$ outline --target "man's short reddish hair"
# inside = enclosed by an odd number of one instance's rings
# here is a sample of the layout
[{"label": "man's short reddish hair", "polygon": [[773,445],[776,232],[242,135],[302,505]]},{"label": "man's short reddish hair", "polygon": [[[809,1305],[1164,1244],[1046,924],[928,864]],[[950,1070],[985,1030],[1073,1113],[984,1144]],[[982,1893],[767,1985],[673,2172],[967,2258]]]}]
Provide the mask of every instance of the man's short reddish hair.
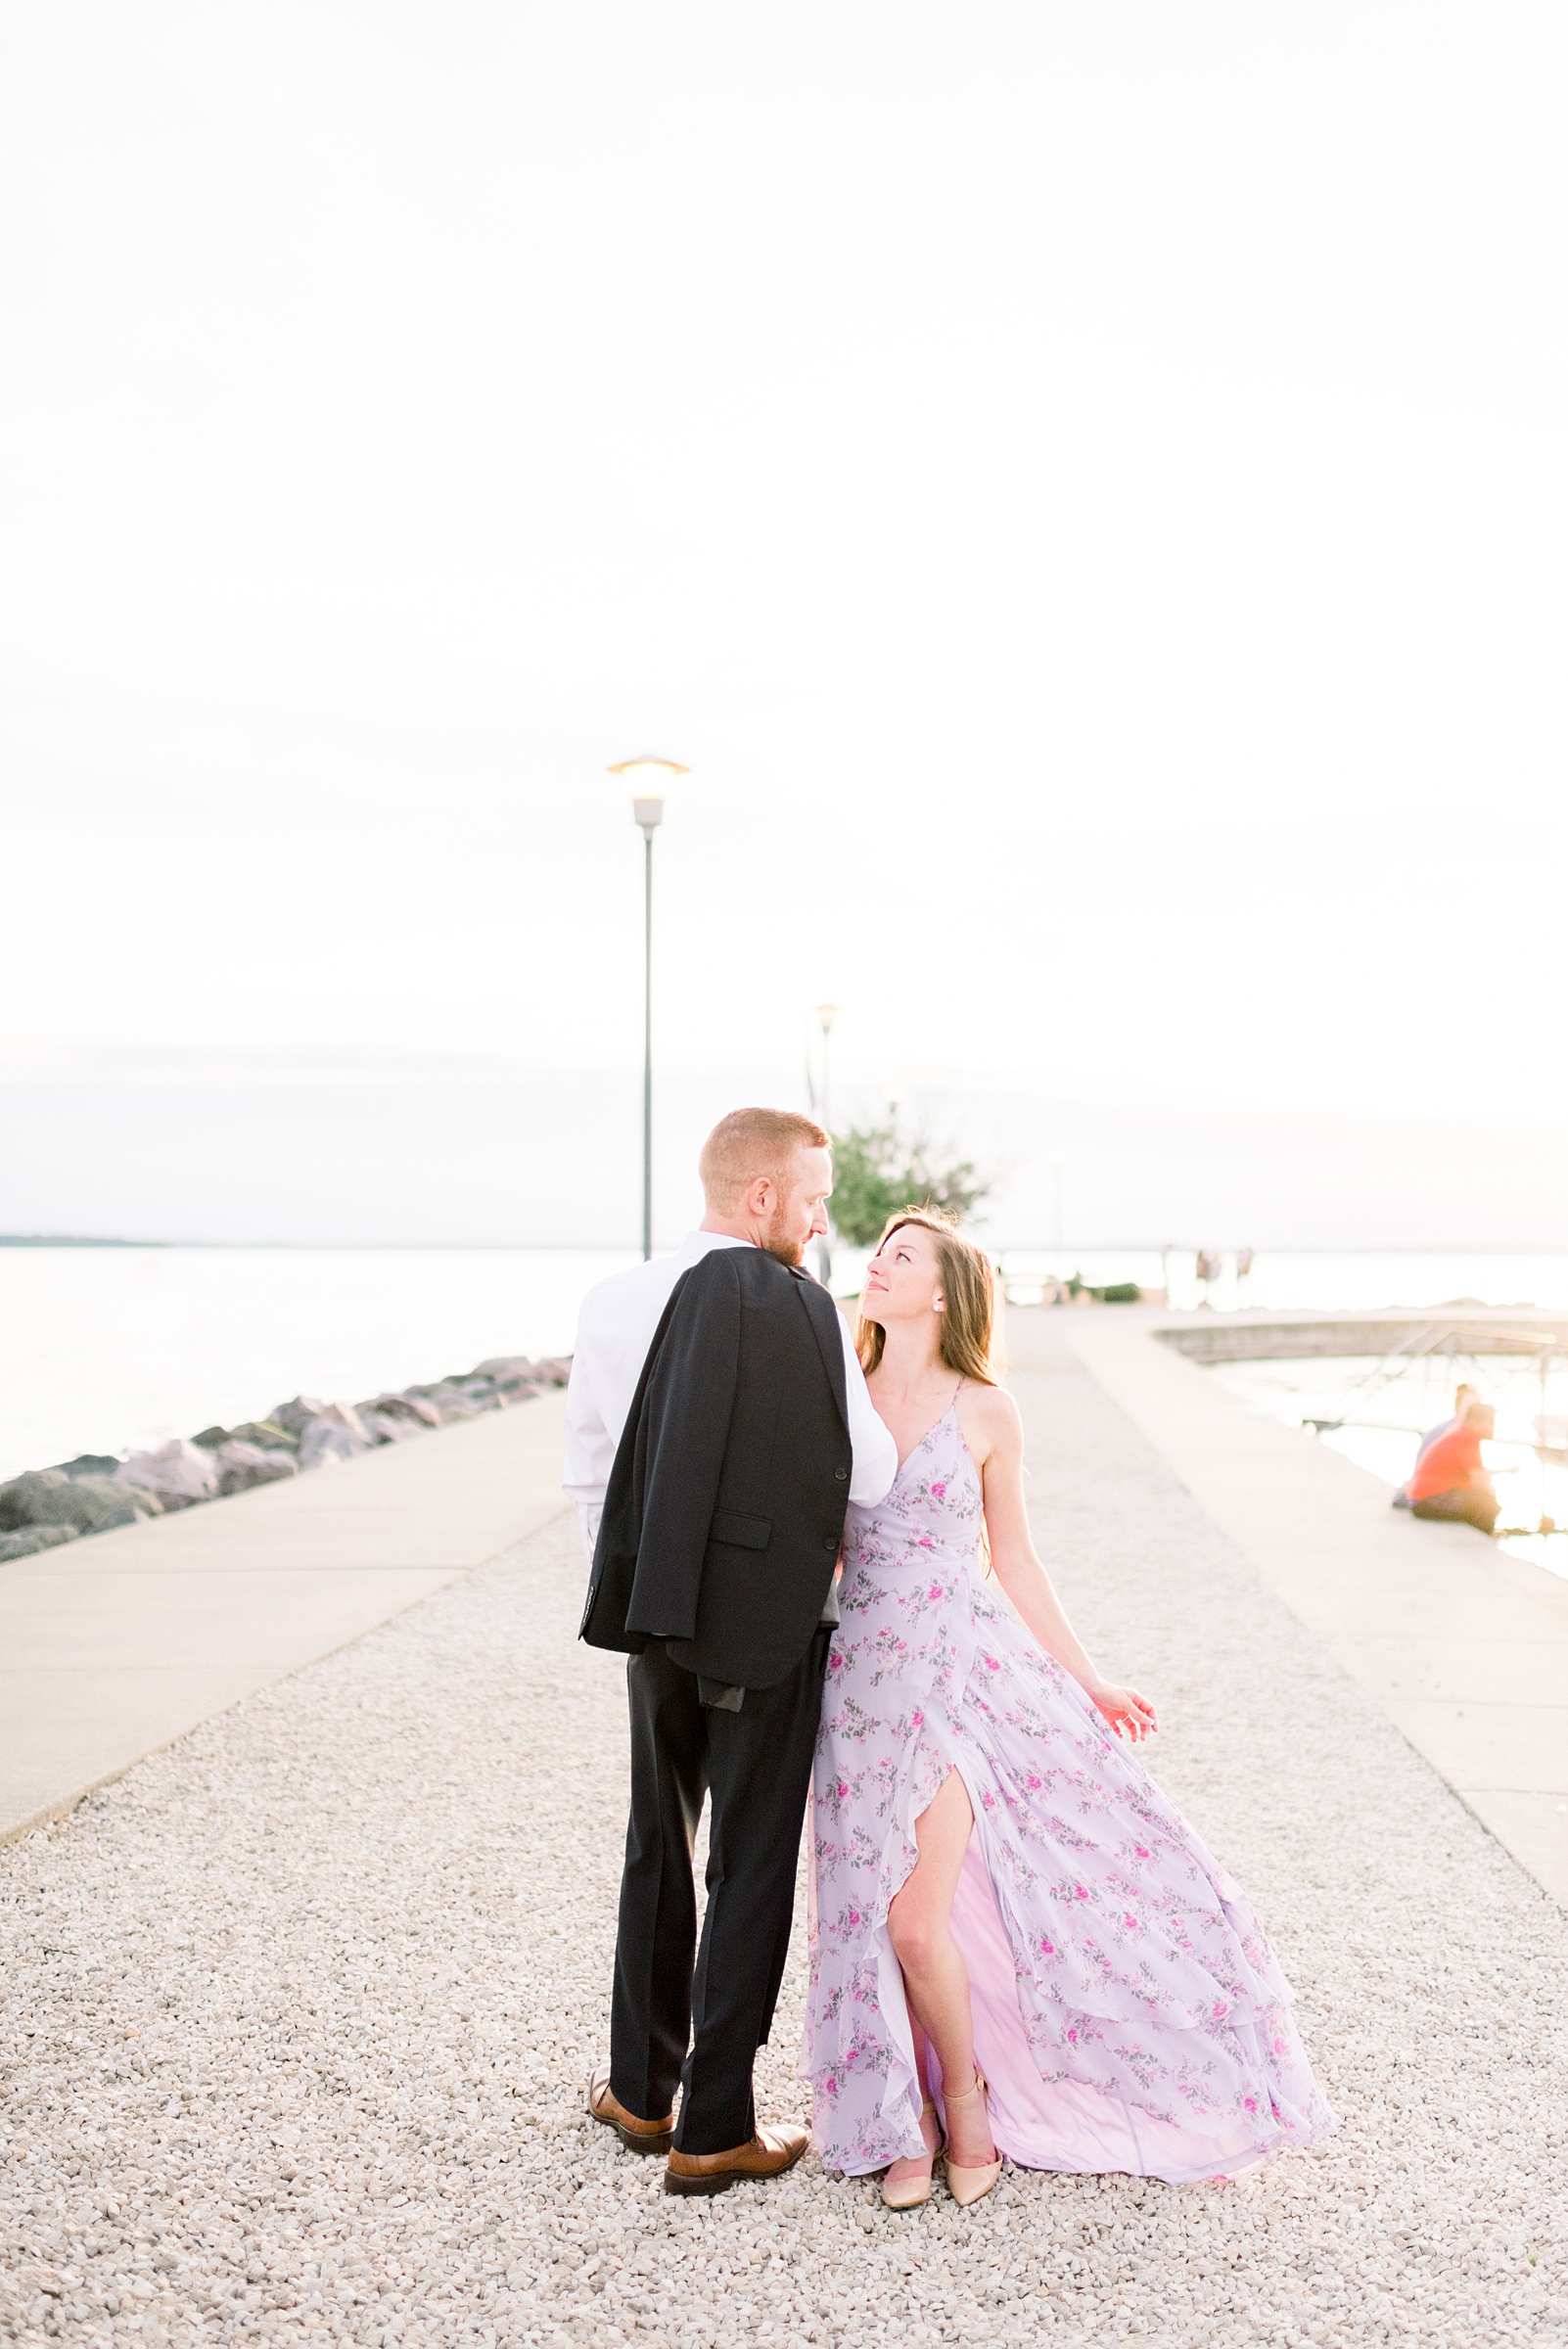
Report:
[{"label": "man's short reddish hair", "polygon": [[782,1186],[791,1160],[801,1148],[831,1148],[831,1136],[818,1123],[804,1114],[762,1107],[745,1107],[728,1113],[710,1133],[699,1157],[699,1173],[708,1206],[722,1213],[733,1211],[752,1183],[764,1174]]}]

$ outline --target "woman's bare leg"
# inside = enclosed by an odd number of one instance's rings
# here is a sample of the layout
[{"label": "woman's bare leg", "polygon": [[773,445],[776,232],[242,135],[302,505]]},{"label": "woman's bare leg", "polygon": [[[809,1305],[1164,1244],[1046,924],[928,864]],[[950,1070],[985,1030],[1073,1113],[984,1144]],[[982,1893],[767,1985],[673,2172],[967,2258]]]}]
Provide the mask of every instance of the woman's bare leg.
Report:
[{"label": "woman's bare leg", "polygon": [[[927,2150],[925,2157],[903,2157],[894,2162],[887,2173],[887,2184],[897,2186],[908,2179],[927,2174],[939,2148],[941,2132],[935,2115],[922,2109],[920,2128]],[[927,2060],[928,2043],[925,2033],[911,2005],[909,2013],[917,2078],[924,2105],[931,2097],[930,2068]]]},{"label": "woman's bare leg", "polygon": [[[954,1770],[915,1824],[919,1861],[889,1908],[889,1937],[899,1961],[911,2011],[935,2050],[947,2096],[962,2096],[975,2078],[970,1988],[966,1967],[949,1928],[952,1902],[973,1825],[973,1814],[961,1776]],[[948,2107],[949,2150],[961,2167],[981,2166],[995,2158],[983,2099],[971,2098]],[[895,2166],[889,2178],[911,2174],[923,2165],[914,2161]]]}]

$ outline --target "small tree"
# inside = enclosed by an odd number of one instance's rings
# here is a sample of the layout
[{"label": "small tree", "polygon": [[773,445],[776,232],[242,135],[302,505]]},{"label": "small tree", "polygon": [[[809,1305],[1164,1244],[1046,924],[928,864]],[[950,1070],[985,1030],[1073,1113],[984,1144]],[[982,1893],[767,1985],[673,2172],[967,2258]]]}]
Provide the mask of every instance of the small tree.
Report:
[{"label": "small tree", "polygon": [[907,1207],[928,1207],[963,1220],[988,1196],[989,1187],[969,1161],[939,1170],[931,1164],[929,1146],[921,1142],[906,1146],[892,1123],[875,1128],[854,1128],[834,1137],[835,1187],[831,1205],[834,1224],[851,1246],[874,1247],[889,1217]]}]

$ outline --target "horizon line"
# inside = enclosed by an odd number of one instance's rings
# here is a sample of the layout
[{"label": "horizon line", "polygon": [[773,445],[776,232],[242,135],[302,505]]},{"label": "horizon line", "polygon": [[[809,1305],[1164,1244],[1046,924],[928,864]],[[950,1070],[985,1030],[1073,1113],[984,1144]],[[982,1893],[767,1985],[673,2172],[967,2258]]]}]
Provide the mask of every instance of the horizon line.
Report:
[{"label": "horizon line", "polygon": [[[333,1252],[625,1254],[641,1257],[637,1239],[582,1241],[471,1241],[142,1238],[97,1235],[0,1233],[0,1249],[174,1250]],[[1568,1256],[1568,1240],[1528,1242],[1444,1241],[1418,1244],[1342,1243],[1225,1243],[1218,1252],[1234,1255],[1238,1246],[1252,1246],[1254,1259],[1264,1256]],[[1052,1242],[1004,1242],[995,1249],[996,1256],[1150,1255],[1197,1253],[1201,1244],[1173,1239],[1161,1242],[1093,1240],[1059,1246]],[[655,1254],[671,1253],[679,1240],[658,1242]],[[857,1250],[840,1239],[834,1252]]]}]

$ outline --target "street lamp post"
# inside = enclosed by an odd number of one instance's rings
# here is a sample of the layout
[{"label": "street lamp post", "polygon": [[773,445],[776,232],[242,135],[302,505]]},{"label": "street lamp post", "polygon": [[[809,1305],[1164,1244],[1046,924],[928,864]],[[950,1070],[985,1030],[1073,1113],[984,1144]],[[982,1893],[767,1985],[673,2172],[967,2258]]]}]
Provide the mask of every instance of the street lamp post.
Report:
[{"label": "street lamp post", "polygon": [[1059,1284],[1065,1279],[1064,1259],[1064,1174],[1067,1161],[1065,1152],[1057,1150],[1050,1153],[1049,1166],[1052,1177],[1053,1201],[1053,1250],[1057,1279]]},{"label": "street lamp post", "polygon": [[824,1002],[814,1007],[822,1035],[822,1068],[820,1097],[822,1126],[831,1133],[829,1107],[829,1049],[831,1033],[837,1014],[837,1006]]},{"label": "street lamp post", "polygon": [[643,1115],[642,1253],[645,1262],[652,1257],[652,986],[653,837],[664,815],[666,781],[690,770],[676,762],[648,757],[615,763],[607,770],[631,783],[633,819],[642,832],[644,843],[644,1047]]},{"label": "street lamp post", "polygon": [[[821,1093],[820,1123],[831,1136],[829,1075],[830,1071],[830,1036],[837,1014],[837,1006],[823,1002],[814,1008],[822,1034]],[[824,1233],[818,1244],[819,1276],[824,1288],[830,1284],[832,1264],[830,1238]]]}]

